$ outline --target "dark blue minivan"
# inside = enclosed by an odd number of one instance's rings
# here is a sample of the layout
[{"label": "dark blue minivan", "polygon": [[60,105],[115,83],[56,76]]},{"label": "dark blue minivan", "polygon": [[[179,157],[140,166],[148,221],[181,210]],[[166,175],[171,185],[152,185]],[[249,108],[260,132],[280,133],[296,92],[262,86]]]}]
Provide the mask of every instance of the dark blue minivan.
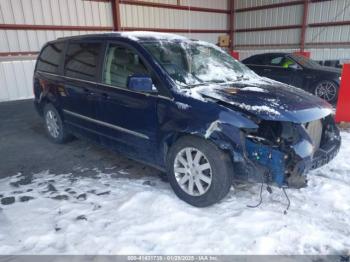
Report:
[{"label": "dark blue minivan", "polygon": [[340,136],[332,115],[332,108],[327,102],[300,89],[259,76],[215,45],[174,35],[149,32],[122,32],[61,38],[46,44],[38,57],[34,77],[35,106],[44,119],[49,138],[56,143],[66,142],[73,136],[87,138],[134,159],[155,167],[166,172],[173,190],[183,200],[194,206],[203,207],[216,203],[227,195],[234,180],[259,182],[283,187],[298,188],[306,186],[306,173],[329,162],[338,152],[341,142]]}]

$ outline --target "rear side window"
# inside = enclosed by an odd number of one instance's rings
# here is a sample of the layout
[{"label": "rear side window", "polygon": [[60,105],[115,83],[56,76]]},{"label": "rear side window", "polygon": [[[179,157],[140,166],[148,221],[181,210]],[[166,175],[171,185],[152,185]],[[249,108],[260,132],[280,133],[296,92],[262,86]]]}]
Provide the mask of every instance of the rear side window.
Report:
[{"label": "rear side window", "polygon": [[55,74],[59,73],[59,67],[61,59],[62,54],[63,56],[64,48],[64,43],[62,42],[60,43],[53,43],[46,46],[42,51],[38,59],[37,66],[37,70],[50,73],[55,73]]},{"label": "rear side window", "polygon": [[102,43],[70,43],[68,47],[65,59],[65,76],[86,80],[92,81],[97,79],[96,78],[98,67],[98,61],[101,50]]}]

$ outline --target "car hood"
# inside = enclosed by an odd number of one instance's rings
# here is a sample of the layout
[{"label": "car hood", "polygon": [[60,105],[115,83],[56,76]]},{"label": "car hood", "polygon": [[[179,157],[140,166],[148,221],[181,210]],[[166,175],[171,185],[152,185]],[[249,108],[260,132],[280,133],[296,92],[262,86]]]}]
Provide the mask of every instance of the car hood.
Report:
[{"label": "car hood", "polygon": [[275,121],[288,121],[298,123],[304,123],[322,118],[332,113],[332,107],[325,101],[298,88],[287,85],[266,78],[262,78],[258,81],[240,82],[233,83],[229,85],[211,86],[204,86],[197,88],[197,93],[201,95],[203,99],[212,100],[218,102],[227,107],[247,113],[252,114],[261,119]]}]

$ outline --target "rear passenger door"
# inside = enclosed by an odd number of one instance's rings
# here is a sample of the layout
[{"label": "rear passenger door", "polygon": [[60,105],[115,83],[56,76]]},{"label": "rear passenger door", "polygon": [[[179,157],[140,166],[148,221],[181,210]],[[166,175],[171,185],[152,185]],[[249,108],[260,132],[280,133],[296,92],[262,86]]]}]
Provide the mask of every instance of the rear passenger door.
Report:
[{"label": "rear passenger door", "polygon": [[[156,87],[157,81],[143,59],[135,49],[128,45],[121,43],[112,42],[107,45],[99,91],[101,100],[99,108],[98,117],[103,123],[103,143],[115,146],[117,150],[121,151],[133,158],[145,161],[153,161],[155,156],[158,131],[157,110],[157,103],[158,99]],[[146,75],[151,76],[154,84],[154,89],[151,93],[133,91],[128,88],[128,77],[134,75]]]},{"label": "rear passenger door", "polygon": [[100,79],[99,70],[101,64],[103,45],[101,41],[70,41],[67,46],[64,64],[64,75],[65,83],[64,85],[65,93],[62,97],[63,105],[63,110],[65,117],[65,121],[74,128],[78,128],[81,131],[85,131],[85,135],[89,135],[92,139],[97,140],[98,136],[95,135],[99,128],[99,126],[96,121],[97,115],[97,107],[99,102],[99,98],[96,94],[97,83]]}]

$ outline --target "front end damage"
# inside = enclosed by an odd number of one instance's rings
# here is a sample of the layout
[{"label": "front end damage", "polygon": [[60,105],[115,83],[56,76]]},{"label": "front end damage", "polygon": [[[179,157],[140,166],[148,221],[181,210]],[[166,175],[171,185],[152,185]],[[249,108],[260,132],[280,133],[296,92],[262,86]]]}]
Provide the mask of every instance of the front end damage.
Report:
[{"label": "front end damage", "polygon": [[258,128],[252,129],[242,129],[241,133],[242,153],[242,161],[235,161],[235,176],[240,180],[246,180],[254,182],[262,182],[270,184],[274,184],[280,187],[301,188],[307,185],[306,175],[308,171],[324,165],[334,158],[337,154],[341,143],[341,139],[337,128],[331,115],[324,118],[303,124],[281,121],[271,121],[263,120],[259,122]]}]

